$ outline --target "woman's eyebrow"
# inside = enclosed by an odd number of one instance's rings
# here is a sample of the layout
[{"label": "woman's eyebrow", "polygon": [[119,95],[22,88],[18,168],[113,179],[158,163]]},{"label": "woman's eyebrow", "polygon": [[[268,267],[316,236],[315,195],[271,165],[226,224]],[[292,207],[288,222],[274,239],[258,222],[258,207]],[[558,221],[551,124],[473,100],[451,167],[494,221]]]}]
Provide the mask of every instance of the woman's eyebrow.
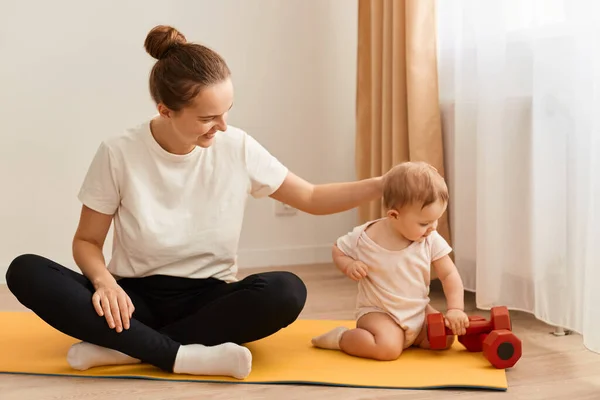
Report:
[{"label": "woman's eyebrow", "polygon": [[[208,115],[204,116],[200,116],[197,118],[212,118],[220,116],[218,115]],[[233,106],[233,102],[228,109],[227,111],[231,110]]]}]

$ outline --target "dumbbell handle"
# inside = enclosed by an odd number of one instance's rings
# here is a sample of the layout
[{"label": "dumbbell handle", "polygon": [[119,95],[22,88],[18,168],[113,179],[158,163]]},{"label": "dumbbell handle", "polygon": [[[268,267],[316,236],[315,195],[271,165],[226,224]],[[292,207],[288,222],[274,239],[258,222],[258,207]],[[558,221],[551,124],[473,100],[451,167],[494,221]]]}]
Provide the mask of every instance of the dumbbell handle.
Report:
[{"label": "dumbbell handle", "polygon": [[[487,320],[483,320],[477,319],[471,320],[470,318],[469,322],[469,326],[466,330],[466,335],[471,335],[475,334],[488,333],[492,331],[492,326],[491,321]],[[446,327],[445,329],[446,335],[454,335],[450,328]]]}]

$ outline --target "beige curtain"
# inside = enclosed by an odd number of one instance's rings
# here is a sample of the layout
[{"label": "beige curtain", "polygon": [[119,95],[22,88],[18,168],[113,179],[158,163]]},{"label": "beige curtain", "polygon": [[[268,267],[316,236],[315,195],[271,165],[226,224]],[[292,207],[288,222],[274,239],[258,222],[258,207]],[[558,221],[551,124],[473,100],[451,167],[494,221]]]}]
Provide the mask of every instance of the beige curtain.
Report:
[{"label": "beige curtain", "polygon": [[[401,161],[425,161],[433,165],[444,176],[443,147],[439,106],[436,55],[436,29],[435,0],[359,0],[358,39],[356,166],[359,179],[379,176]],[[381,201],[374,201],[359,208],[360,223],[383,216]],[[450,242],[448,217],[447,213],[439,220],[438,232]]]}]

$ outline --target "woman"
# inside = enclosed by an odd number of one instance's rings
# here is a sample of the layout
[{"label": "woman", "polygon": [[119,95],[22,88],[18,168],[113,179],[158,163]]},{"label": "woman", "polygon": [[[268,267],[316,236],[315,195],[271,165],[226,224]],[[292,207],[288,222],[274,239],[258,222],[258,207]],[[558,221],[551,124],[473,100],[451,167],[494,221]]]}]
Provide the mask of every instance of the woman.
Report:
[{"label": "woman", "polygon": [[[185,37],[171,26],[157,26],[149,32],[145,42],[146,51],[158,60],[150,73],[150,91],[159,111],[157,116],[101,144],[90,166],[79,194],[82,207],[79,224],[73,240],[73,255],[82,275],[41,256],[28,254],[17,257],[7,271],[8,287],[20,302],[57,330],[82,341],[69,350],[67,357],[71,367],[81,370],[96,366],[146,362],[169,372],[202,375],[226,375],[243,380],[251,371],[251,353],[242,344],[269,336],[295,321],[306,302],[306,288],[298,277],[288,272],[260,273],[237,281],[236,253],[247,195],[257,198],[268,196],[311,214],[328,214],[344,211],[381,196],[381,177],[348,183],[312,185],[292,173],[247,133],[226,124],[227,113],[233,103],[233,89],[228,66],[218,54],[199,44],[187,43]],[[112,221],[115,233],[111,261],[106,265],[102,249]]]}]

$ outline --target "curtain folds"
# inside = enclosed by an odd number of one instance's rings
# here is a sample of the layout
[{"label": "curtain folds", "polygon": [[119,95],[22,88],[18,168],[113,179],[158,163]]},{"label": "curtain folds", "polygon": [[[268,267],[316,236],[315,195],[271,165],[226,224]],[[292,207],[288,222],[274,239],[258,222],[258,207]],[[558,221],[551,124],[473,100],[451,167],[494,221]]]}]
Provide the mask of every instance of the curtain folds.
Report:
[{"label": "curtain folds", "polygon": [[[405,161],[425,161],[431,164],[444,176],[444,158],[438,95],[435,0],[359,0],[358,25],[357,92],[356,170],[359,180],[383,174],[395,164]],[[383,213],[381,201],[374,201],[359,208],[360,223],[381,217]],[[438,230],[443,237],[451,242],[447,212],[440,220]]]}]

